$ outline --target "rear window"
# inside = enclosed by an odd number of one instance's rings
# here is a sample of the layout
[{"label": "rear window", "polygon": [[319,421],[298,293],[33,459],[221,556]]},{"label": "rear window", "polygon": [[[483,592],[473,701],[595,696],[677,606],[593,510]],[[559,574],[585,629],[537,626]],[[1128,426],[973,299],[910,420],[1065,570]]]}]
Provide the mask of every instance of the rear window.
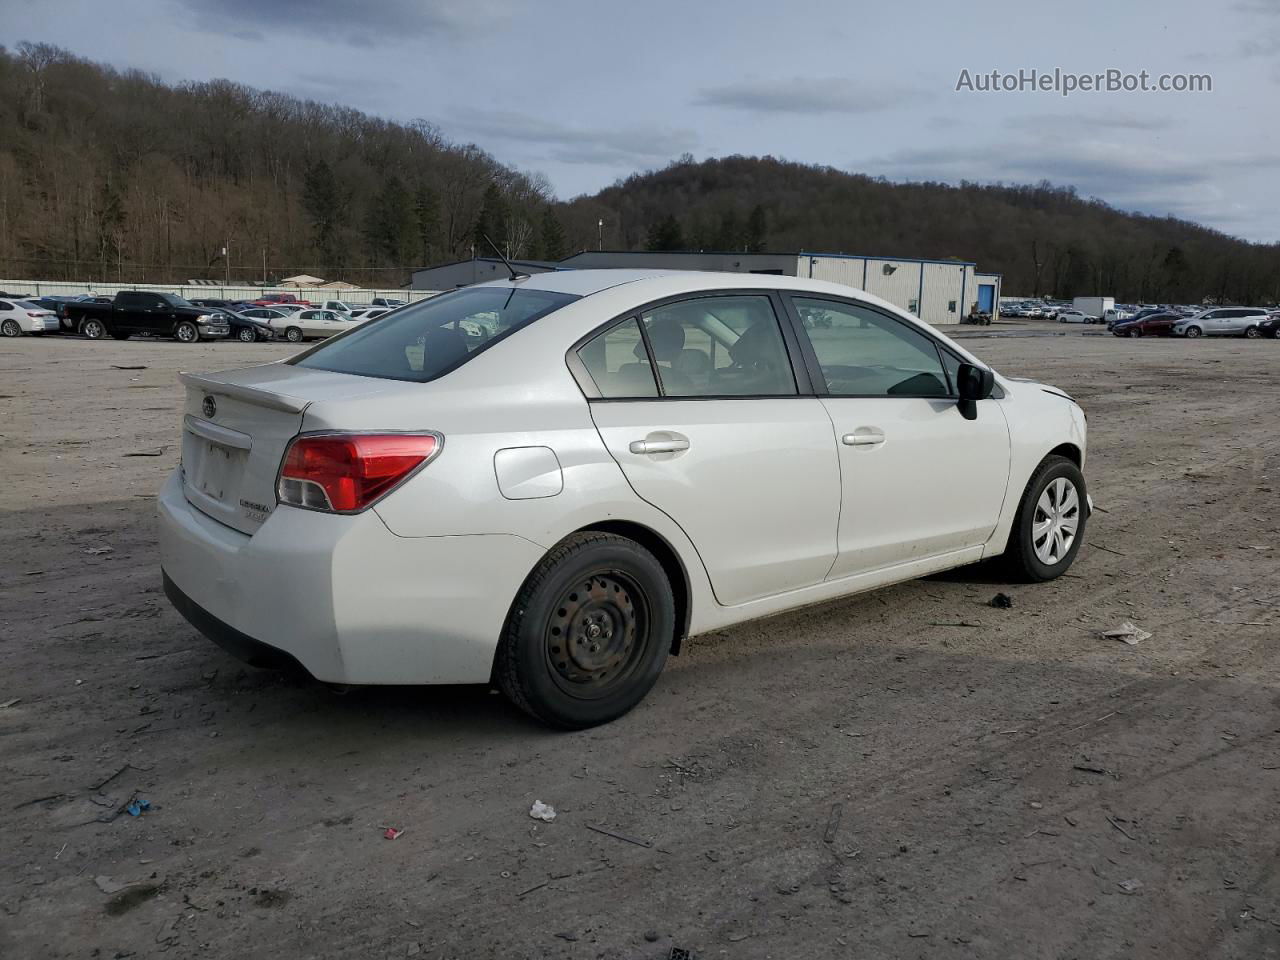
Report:
[{"label": "rear window", "polygon": [[364,376],[423,382],[430,381],[456,368],[497,341],[578,298],[574,295],[513,287],[474,287],[438,296],[378,317],[322,344],[290,362],[303,367]]}]

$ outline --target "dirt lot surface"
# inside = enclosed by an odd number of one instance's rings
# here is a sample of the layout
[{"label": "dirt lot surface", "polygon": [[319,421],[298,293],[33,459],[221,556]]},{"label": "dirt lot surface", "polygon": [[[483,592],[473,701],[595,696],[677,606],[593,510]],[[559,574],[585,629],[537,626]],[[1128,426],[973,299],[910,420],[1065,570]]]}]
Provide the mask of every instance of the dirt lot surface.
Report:
[{"label": "dirt lot surface", "polygon": [[[646,703],[618,723],[584,733],[548,733],[483,689],[372,689],[340,697],[317,685],[243,668],[199,636],[169,607],[160,590],[152,496],[177,460],[179,369],[211,370],[278,358],[286,347],[23,339],[0,344],[0,817],[0,957],[189,957],[662,958],[676,945],[703,957],[1241,957],[1280,957],[1280,654],[1277,650],[1280,342],[1125,340],[1071,333],[965,340],[1004,373],[1044,379],[1076,394],[1091,417],[1089,480],[1098,506],[1072,574],[1048,585],[1011,587],[981,566],[699,638],[673,661]],[[1126,619],[1154,634],[1136,647],[1098,636]],[[535,799],[556,807],[552,824],[528,817]],[[999,589],[1013,595],[1011,610],[986,605]],[[136,796],[151,805],[136,818],[122,808]]]}]

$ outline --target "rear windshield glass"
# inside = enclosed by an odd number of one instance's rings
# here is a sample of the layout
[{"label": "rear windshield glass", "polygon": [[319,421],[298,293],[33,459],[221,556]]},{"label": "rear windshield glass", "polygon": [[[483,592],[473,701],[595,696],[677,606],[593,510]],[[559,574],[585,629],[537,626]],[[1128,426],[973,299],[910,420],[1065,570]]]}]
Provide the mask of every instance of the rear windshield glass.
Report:
[{"label": "rear windshield glass", "polygon": [[476,287],[443,294],[371,320],[353,330],[323,344],[291,361],[299,366],[355,375],[426,382],[453,370],[490,345],[522,327],[579,298],[573,295],[514,287]]}]

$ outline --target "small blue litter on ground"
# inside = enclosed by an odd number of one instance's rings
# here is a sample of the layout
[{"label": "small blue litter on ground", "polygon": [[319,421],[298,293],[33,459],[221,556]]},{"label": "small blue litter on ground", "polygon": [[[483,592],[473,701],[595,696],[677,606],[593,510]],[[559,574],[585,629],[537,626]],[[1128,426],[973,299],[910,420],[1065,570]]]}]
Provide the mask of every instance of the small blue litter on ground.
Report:
[{"label": "small blue litter on ground", "polygon": [[130,816],[139,817],[145,811],[150,810],[150,800],[135,798],[126,806],[126,811]]}]

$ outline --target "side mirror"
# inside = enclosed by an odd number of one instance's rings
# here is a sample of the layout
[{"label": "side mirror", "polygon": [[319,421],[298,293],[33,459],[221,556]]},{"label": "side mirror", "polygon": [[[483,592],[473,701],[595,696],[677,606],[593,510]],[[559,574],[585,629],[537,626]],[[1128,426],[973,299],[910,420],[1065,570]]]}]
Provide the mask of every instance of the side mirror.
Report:
[{"label": "side mirror", "polygon": [[977,417],[977,401],[989,398],[994,388],[994,375],[991,370],[968,363],[961,363],[957,373],[957,388],[959,396],[958,406],[963,418],[974,421]]}]

